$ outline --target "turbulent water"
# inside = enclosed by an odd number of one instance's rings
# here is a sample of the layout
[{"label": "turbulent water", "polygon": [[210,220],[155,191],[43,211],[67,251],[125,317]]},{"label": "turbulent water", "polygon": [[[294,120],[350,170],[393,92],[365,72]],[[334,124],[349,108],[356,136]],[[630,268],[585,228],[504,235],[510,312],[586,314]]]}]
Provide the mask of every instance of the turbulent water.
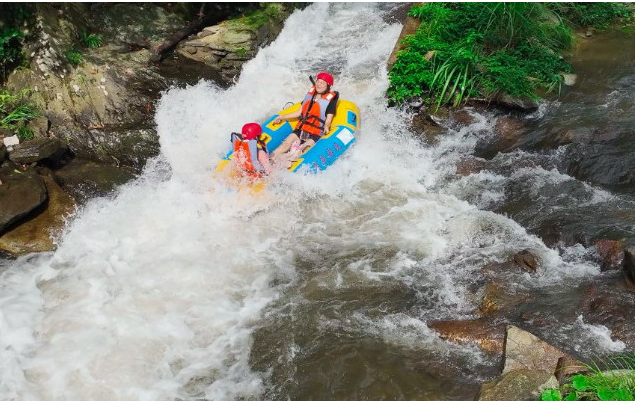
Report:
[{"label": "turbulent water", "polygon": [[[225,90],[207,82],[183,89],[172,89],[163,95],[155,116],[163,154],[148,164],[143,175],[108,199],[93,199],[71,222],[56,253],[21,258],[4,267],[0,281],[0,400],[214,400],[259,399],[283,400],[372,399],[471,400],[480,382],[494,374],[498,363],[472,346],[454,345],[440,339],[425,323],[434,319],[473,319],[478,302],[470,296],[479,269],[523,249],[530,249],[541,261],[539,278],[516,274],[513,286],[543,292],[599,273],[598,266],[585,261],[586,249],[573,247],[559,255],[511,219],[487,210],[503,196],[499,175],[480,174],[457,180],[454,166],[462,155],[471,153],[479,136],[491,131],[494,119],[474,113],[476,122],[461,130],[449,132],[436,147],[426,146],[408,130],[410,115],[387,106],[384,94],[388,84],[385,64],[402,27],[389,18],[394,9],[390,4],[321,4],[293,13],[277,40],[246,65],[236,84]],[[229,146],[229,134],[250,121],[261,122],[290,101],[298,101],[308,87],[308,75],[328,69],[336,76],[335,89],[361,107],[360,139],[342,160],[317,176],[275,174],[265,195],[256,197],[239,194],[211,178],[215,163]],[[554,328],[552,338],[564,338],[576,347],[620,351],[623,347],[604,327],[587,325],[581,317]],[[529,172],[536,187],[571,179],[554,171]],[[595,200],[612,196],[588,187]]]}]

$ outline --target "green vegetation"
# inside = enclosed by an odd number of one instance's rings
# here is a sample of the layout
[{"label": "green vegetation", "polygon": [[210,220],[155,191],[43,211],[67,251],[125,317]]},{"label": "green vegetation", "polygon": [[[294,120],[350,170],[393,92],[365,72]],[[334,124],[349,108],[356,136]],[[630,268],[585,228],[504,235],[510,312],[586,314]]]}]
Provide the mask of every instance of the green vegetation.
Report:
[{"label": "green vegetation", "polygon": [[235,53],[240,57],[244,57],[247,53],[247,50],[244,48],[238,48]]},{"label": "green vegetation", "polygon": [[100,46],[102,42],[102,38],[98,35],[92,34],[88,34],[88,32],[86,31],[82,31],[81,36],[81,40],[84,46],[90,48],[96,48]]},{"label": "green vegetation", "polygon": [[22,28],[29,22],[33,14],[33,5],[28,3],[2,3],[0,6],[0,82],[4,82],[6,78],[12,70],[23,62],[22,48],[22,44],[25,38]]},{"label": "green vegetation", "polygon": [[628,17],[629,13],[628,9],[621,3],[613,3],[609,2],[597,3],[582,3],[564,2],[562,3],[550,3],[550,8],[574,25],[583,27],[592,26],[602,29],[608,28],[617,18]]},{"label": "green vegetation", "polygon": [[83,55],[80,51],[75,48],[70,48],[65,54],[65,56],[68,62],[75,66],[79,65],[83,60]]},{"label": "green vegetation", "polygon": [[597,365],[588,367],[592,373],[585,375],[579,374],[571,377],[571,382],[563,385],[561,389],[548,389],[544,390],[539,401],[634,401],[635,393],[635,354],[631,356],[614,358],[606,365],[609,370],[602,370]]},{"label": "green vegetation", "polygon": [[[563,82],[562,73],[570,72],[570,67],[559,54],[571,47],[573,39],[572,27],[559,15],[566,9],[571,21],[578,23],[579,19],[574,19],[571,9],[581,13],[594,23],[611,20],[622,14],[621,7],[611,3],[428,3],[412,7],[409,14],[421,20],[421,25],[417,33],[404,39],[405,49],[400,52],[390,72],[390,84],[388,95],[392,102],[400,103],[414,97],[422,97],[427,104],[435,104],[437,108],[444,104],[458,105],[469,98],[478,96],[491,99],[504,94],[526,99],[538,99],[538,92],[558,90]],[[598,15],[591,20],[591,15]]]},{"label": "green vegetation", "polygon": [[227,21],[230,23],[244,25],[252,29],[257,29],[273,19],[279,18],[283,7],[282,3],[263,3],[264,7],[245,14],[239,17]]},{"label": "green vegetation", "polygon": [[27,128],[27,124],[34,118],[38,116],[38,113],[34,107],[30,105],[27,99],[28,93],[28,89],[18,94],[13,94],[7,91],[0,91],[0,128],[7,129],[17,134],[21,141],[33,138],[33,132]]}]

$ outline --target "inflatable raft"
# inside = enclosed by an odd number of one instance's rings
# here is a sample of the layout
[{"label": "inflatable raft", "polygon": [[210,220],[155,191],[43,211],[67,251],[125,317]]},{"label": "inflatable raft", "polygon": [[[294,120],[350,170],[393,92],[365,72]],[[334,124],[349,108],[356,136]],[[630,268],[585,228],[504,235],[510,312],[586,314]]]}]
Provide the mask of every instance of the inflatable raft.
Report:
[{"label": "inflatable raft", "polygon": [[[354,103],[344,100],[339,100],[336,107],[336,113],[333,119],[329,133],[325,134],[315,145],[296,158],[287,170],[293,172],[317,172],[325,169],[333,163],[352,146],[356,139],[355,133],[360,123],[359,109]],[[278,116],[298,111],[301,106],[301,102],[289,107],[274,115],[262,124],[263,132],[262,137],[267,145],[268,152],[273,152],[293,130],[297,123],[297,119],[290,119],[279,124],[272,123]],[[217,165],[216,172],[223,172],[230,164],[233,157],[233,148]]]}]

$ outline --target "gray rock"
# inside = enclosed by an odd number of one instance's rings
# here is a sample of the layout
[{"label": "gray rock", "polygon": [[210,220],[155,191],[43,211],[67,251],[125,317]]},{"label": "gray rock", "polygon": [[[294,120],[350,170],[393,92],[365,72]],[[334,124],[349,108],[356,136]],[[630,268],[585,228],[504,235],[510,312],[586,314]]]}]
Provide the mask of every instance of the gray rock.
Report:
[{"label": "gray rock", "polygon": [[505,360],[503,374],[514,370],[523,369],[537,369],[547,371],[554,374],[560,358],[566,356],[565,353],[540,339],[534,335],[515,326],[510,325],[507,329],[507,335],[505,345]]},{"label": "gray rock", "polygon": [[624,250],[623,270],[627,281],[631,286],[635,286],[635,246],[629,246]]},{"label": "gray rock", "polygon": [[41,213],[16,227],[0,237],[0,250],[4,251],[16,257],[25,254],[35,252],[44,252],[54,250],[56,241],[60,236],[66,224],[66,219],[75,212],[75,204],[72,198],[67,194],[49,177],[43,177],[46,186],[49,198],[45,210]]},{"label": "gray rock", "polygon": [[68,149],[67,144],[56,138],[38,138],[23,142],[15,147],[13,151],[9,155],[10,160],[19,163],[27,164],[40,161],[46,159],[55,162],[59,161],[64,154]]},{"label": "gray rock", "polygon": [[0,181],[3,183],[0,186],[0,233],[4,232],[13,224],[23,219],[31,212],[47,200],[47,191],[42,178],[37,173],[34,168],[29,168],[24,171],[20,170],[18,166],[9,162],[0,167]]},{"label": "gray rock", "polygon": [[55,172],[55,178],[58,183],[79,202],[84,202],[88,199],[95,196],[104,196],[113,192],[119,184],[121,185],[136,177],[135,175],[125,169],[109,165],[95,163],[91,161],[74,160]]},{"label": "gray rock", "polygon": [[498,379],[484,383],[475,401],[535,401],[539,397],[543,390],[550,388],[558,388],[559,384],[553,373],[548,371],[524,369],[522,370],[515,370],[505,374]]}]

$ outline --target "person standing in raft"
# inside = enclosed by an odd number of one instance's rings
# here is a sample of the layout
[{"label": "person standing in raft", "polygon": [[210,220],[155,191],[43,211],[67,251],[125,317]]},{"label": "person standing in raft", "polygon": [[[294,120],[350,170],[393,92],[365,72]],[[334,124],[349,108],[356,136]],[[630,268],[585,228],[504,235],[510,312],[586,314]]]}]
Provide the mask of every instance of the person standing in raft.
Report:
[{"label": "person standing in raft", "polygon": [[330,131],[330,127],[335,113],[337,104],[339,97],[339,92],[331,91],[334,81],[332,74],[321,72],[317,75],[317,79],[304,98],[301,108],[295,112],[278,116],[272,123],[279,124],[284,120],[289,119],[298,118],[299,120],[292,133],[283,141],[281,145],[272,152],[272,163],[277,164],[284,158],[291,160],[307,150],[314,145],[322,136]]},{"label": "person standing in raft", "polygon": [[235,169],[240,175],[255,178],[261,178],[264,176],[269,175],[272,169],[269,159],[269,157],[265,142],[261,137],[262,129],[260,125],[256,123],[247,123],[242,127],[241,134],[235,133],[231,133],[231,141],[233,145],[233,158]]}]

